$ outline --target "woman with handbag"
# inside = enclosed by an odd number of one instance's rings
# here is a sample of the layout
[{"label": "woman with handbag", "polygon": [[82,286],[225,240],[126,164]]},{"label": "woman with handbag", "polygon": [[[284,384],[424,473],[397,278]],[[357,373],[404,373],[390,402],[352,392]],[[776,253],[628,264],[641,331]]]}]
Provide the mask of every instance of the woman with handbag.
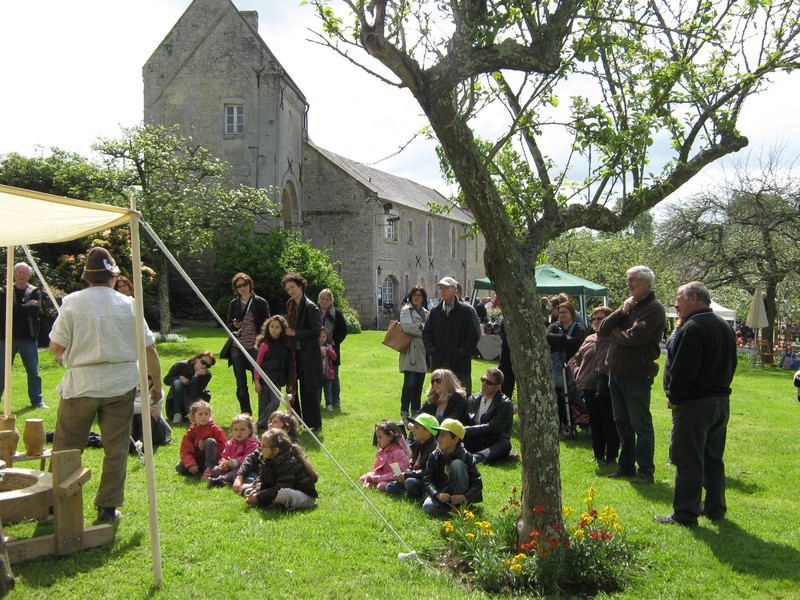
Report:
[{"label": "woman with handbag", "polygon": [[401,417],[403,422],[406,426],[409,416],[414,415],[419,411],[424,380],[427,369],[427,356],[422,338],[422,331],[428,315],[427,305],[427,291],[420,285],[415,285],[408,293],[408,303],[403,306],[400,312],[400,323],[404,332],[412,337],[407,350],[399,355],[399,369],[404,375],[403,387],[401,394]]},{"label": "woman with handbag", "polygon": [[[271,316],[267,301],[254,293],[254,283],[251,277],[244,273],[240,272],[233,276],[231,283],[235,296],[230,302],[226,322],[227,326],[239,340],[242,346],[255,358],[256,354],[255,341],[265,320]],[[236,393],[241,413],[252,414],[249,392],[248,374],[252,372],[252,366],[237,345],[228,340],[220,356],[227,354],[229,368],[233,367],[237,388]]]},{"label": "woman with handbag", "polygon": [[319,337],[322,326],[322,315],[317,305],[305,296],[306,279],[297,272],[287,273],[282,279],[281,283],[288,296],[286,317],[288,325],[285,331],[288,341],[292,365],[291,376],[286,390],[292,393],[293,399],[298,398],[299,402],[295,400],[292,405],[305,424],[315,434],[320,434],[322,427],[320,397],[324,379],[320,357]]}]

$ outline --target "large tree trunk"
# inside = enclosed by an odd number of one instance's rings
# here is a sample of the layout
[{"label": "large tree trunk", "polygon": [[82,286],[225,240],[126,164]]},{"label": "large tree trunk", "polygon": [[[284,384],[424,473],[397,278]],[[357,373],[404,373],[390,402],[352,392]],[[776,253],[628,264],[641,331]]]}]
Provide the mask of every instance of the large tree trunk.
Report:
[{"label": "large tree trunk", "polygon": [[487,272],[493,281],[501,301],[504,321],[518,388],[517,393],[520,423],[519,433],[522,462],[522,509],[518,529],[520,542],[529,542],[531,531],[562,524],[562,501],[560,471],[560,451],[555,390],[543,320],[536,300],[534,259],[517,250],[515,257],[506,256],[501,260],[486,259]]},{"label": "large tree trunk", "polygon": [[165,335],[171,332],[170,300],[169,297],[169,262],[166,256],[162,256],[162,264],[157,276],[158,284],[158,294],[160,318],[160,323],[159,327],[160,333]]},{"label": "large tree trunk", "polygon": [[[450,103],[426,101],[419,101],[426,113],[458,178],[467,201],[486,240],[485,266],[501,301],[513,367],[517,379],[522,463],[522,513],[518,529],[520,542],[530,541],[529,532],[562,525],[562,512],[558,423],[554,384],[535,285],[535,258],[554,234],[547,228],[555,225],[552,220],[543,226],[529,228],[522,243],[510,221],[497,191],[487,171],[481,167],[482,161],[470,130]],[[449,96],[428,90],[431,99]]]}]

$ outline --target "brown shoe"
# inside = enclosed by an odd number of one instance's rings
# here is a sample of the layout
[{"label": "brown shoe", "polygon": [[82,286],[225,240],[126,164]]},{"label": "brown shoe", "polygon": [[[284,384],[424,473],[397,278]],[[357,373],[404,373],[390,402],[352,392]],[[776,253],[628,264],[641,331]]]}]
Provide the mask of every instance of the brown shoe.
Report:
[{"label": "brown shoe", "polygon": [[651,475],[640,474],[630,479],[630,483],[638,485],[647,484],[654,484],[654,477]]}]

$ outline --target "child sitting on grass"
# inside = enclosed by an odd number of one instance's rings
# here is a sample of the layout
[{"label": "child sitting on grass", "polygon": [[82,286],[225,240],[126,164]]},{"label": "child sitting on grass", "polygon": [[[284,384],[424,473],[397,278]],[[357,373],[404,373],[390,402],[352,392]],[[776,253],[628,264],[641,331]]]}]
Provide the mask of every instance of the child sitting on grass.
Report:
[{"label": "child sitting on grass", "polygon": [[315,486],[319,476],[300,447],[292,442],[288,435],[280,429],[270,429],[262,435],[261,458],[261,466],[258,484],[250,488],[246,494],[246,502],[251,505],[274,508],[281,507],[287,510],[309,509],[314,507],[318,496]]},{"label": "child sitting on grass", "polygon": [[454,507],[482,502],[482,481],[473,456],[465,450],[462,441],[465,434],[464,425],[456,419],[443,419],[441,425],[433,428],[438,431],[436,439],[438,447],[429,457],[424,474],[424,480],[426,497],[423,503],[423,508],[427,514],[437,515],[448,511]]},{"label": "child sitting on grass", "polygon": [[375,433],[378,449],[373,469],[359,478],[365,488],[374,487],[381,491],[385,491],[389,483],[394,481],[397,475],[404,472],[408,468],[409,458],[404,435],[397,424],[391,421],[385,420],[375,426]]},{"label": "child sitting on grass", "polygon": [[208,483],[209,487],[221,487],[232,484],[238,473],[239,468],[246,458],[260,447],[260,441],[255,435],[255,426],[250,415],[243,413],[233,418],[230,430],[230,438],[225,445],[218,465],[213,468]]},{"label": "child sitting on grass", "polygon": [[275,411],[269,416],[268,425],[268,429],[280,429],[288,434],[293,443],[297,443],[299,439],[299,423],[296,417],[288,411]]},{"label": "child sitting on grass", "polygon": [[425,413],[421,413],[408,419],[408,426],[413,436],[413,440],[410,445],[411,451],[411,459],[408,470],[396,476],[394,480],[387,485],[386,490],[390,494],[398,496],[406,495],[410,498],[422,498],[424,490],[423,478],[428,459],[437,446],[436,436],[439,423],[435,416]]},{"label": "child sitting on grass", "polygon": [[200,470],[200,465],[205,466],[200,480],[205,481],[210,477],[213,467],[217,465],[218,459],[227,441],[225,433],[211,418],[212,410],[210,404],[203,400],[192,403],[188,416],[192,423],[187,430],[181,443],[180,450],[181,461],[175,467],[178,473],[185,475],[196,475]]},{"label": "child sitting on grass", "polygon": [[[233,482],[233,492],[246,494],[248,489],[254,487],[259,488],[260,482],[258,479],[263,461],[259,441],[259,446],[245,459],[239,469]],[[276,411],[270,415],[268,422],[268,429],[278,429],[285,432],[293,443],[297,443],[299,424],[297,419],[290,413],[286,411]]]}]

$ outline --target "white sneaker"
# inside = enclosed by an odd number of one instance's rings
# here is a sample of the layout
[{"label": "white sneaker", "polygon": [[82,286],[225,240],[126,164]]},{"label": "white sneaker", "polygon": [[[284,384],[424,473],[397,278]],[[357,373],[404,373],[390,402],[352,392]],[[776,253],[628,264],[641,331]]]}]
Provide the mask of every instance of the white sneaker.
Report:
[{"label": "white sneaker", "polygon": [[173,416],[172,420],[172,424],[181,424],[183,420],[183,416],[179,413],[175,413]]},{"label": "white sneaker", "polygon": [[331,412],[333,412],[334,409],[332,405],[327,405],[326,407],[326,411]]}]

